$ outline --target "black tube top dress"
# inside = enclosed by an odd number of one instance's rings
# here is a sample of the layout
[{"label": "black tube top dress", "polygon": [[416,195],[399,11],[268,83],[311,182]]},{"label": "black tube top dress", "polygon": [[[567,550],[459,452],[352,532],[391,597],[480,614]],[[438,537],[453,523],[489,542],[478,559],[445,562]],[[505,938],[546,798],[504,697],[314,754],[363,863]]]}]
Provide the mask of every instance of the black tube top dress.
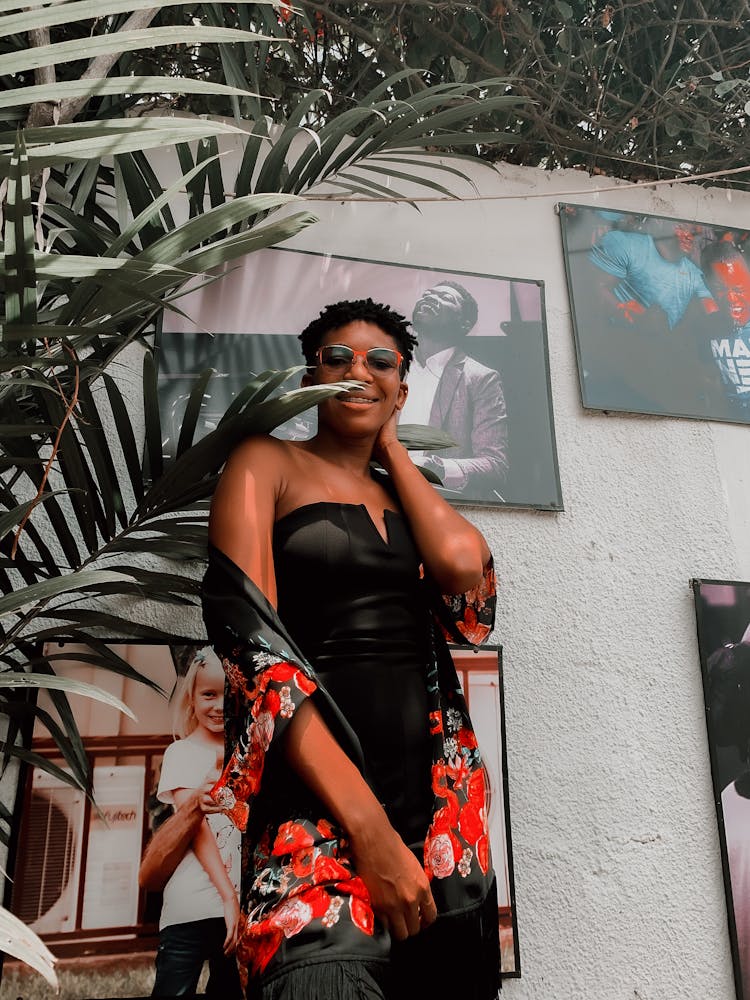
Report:
[{"label": "black tube top dress", "polygon": [[358,736],[366,763],[366,776],[402,839],[420,853],[432,812],[433,799],[430,785],[431,763],[426,679],[429,633],[429,613],[419,586],[420,557],[405,518],[397,511],[385,510],[386,539],[380,534],[365,505],[323,501],[299,507],[275,522],[273,540],[279,616]]},{"label": "black tube top dress", "polygon": [[[405,518],[395,510],[385,510],[386,539],[382,537],[364,505],[322,501],[302,506],[275,522],[273,540],[279,616],[361,742],[368,781],[385,808],[391,823],[420,861],[435,805],[431,785],[432,751],[429,727],[430,702],[427,686],[431,615],[420,585],[420,557]],[[287,1000],[291,997],[408,1000],[418,997],[488,1000],[495,997],[499,984],[499,944],[495,885],[481,905],[463,913],[445,916],[419,935],[391,945],[388,965],[357,963],[358,977],[372,976],[373,990],[365,989],[363,977],[355,990],[351,973],[340,972],[335,962],[289,969],[269,982],[256,995],[264,1000]],[[296,807],[303,808],[306,791],[298,786],[293,794]],[[296,814],[284,805],[278,816]],[[340,986],[338,976],[346,978],[347,987]]]}]

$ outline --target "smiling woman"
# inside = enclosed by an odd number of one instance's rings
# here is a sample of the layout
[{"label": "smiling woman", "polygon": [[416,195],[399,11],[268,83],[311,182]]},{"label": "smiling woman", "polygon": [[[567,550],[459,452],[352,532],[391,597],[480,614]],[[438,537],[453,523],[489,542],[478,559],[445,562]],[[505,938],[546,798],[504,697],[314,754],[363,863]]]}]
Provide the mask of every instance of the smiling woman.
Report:
[{"label": "smiling woman", "polygon": [[[241,929],[236,950],[248,998],[330,1000],[456,996],[493,1000],[499,984],[497,901],[488,845],[485,770],[439,621],[457,641],[478,642],[490,635],[494,611],[494,580],[490,554],[483,536],[431,488],[396,437],[397,416],[407,397],[406,375],[416,341],[402,315],[367,299],[330,305],[300,335],[308,368],[305,386],[352,380],[352,387],[318,405],[318,434],[304,443],[257,436],[242,443],[230,457],[217,489],[211,512],[209,566],[203,585],[204,618],[227,677],[225,768],[212,794],[255,847],[244,854]],[[387,474],[372,473],[374,459]]]}]

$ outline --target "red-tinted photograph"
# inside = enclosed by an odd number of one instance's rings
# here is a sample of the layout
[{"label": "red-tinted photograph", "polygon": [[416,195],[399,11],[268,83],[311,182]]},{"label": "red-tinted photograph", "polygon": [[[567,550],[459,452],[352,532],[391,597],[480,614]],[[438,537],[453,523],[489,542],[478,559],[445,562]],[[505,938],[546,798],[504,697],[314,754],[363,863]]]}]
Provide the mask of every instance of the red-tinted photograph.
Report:
[{"label": "red-tinted photograph", "polygon": [[583,405],[595,409],[648,413],[745,423],[750,422],[750,267],[748,261],[748,231],[701,222],[587,206],[562,204],[559,209],[574,327]]}]

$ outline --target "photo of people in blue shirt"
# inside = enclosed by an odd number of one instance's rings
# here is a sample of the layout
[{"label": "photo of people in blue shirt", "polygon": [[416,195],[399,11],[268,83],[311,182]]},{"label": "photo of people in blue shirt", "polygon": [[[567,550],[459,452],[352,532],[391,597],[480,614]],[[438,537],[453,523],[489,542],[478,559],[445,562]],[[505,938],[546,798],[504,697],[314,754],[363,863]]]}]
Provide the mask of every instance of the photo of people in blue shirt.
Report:
[{"label": "photo of people in blue shirt", "polygon": [[740,422],[750,422],[750,275],[745,250],[748,232],[704,223],[577,205],[559,206],[584,407]]}]

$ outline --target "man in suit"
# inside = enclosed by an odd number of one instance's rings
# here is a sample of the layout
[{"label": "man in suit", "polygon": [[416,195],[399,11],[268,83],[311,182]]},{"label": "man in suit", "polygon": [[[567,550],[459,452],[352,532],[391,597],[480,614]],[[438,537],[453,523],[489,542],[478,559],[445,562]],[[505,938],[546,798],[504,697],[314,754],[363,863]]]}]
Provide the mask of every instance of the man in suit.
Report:
[{"label": "man in suit", "polygon": [[401,417],[403,422],[428,424],[443,430],[456,442],[456,446],[434,455],[427,455],[418,463],[435,472],[445,487],[465,500],[502,500],[508,470],[507,417],[501,379],[498,372],[485,366],[465,353],[466,339],[478,319],[478,304],[465,287],[456,281],[442,281],[425,291],[413,307],[412,324],[419,341],[409,372],[409,395]]}]

